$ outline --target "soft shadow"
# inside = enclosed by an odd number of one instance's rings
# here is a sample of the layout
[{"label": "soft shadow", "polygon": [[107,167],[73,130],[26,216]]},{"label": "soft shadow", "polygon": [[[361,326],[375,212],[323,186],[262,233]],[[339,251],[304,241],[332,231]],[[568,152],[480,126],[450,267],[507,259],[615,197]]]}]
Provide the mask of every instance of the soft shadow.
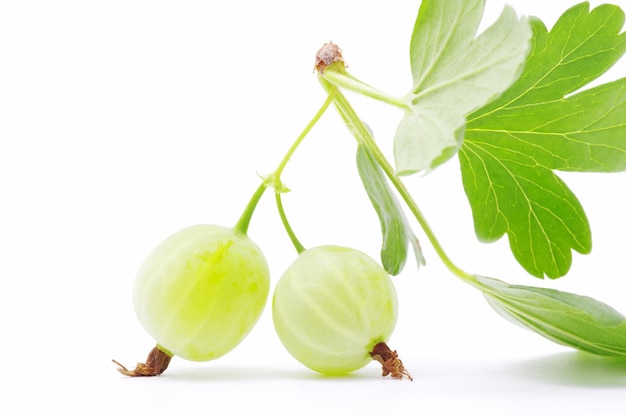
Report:
[{"label": "soft shadow", "polygon": [[167,377],[169,381],[212,382],[226,382],[230,381],[243,382],[252,382],[289,379],[294,380],[321,381],[352,381],[369,378],[358,373],[341,376],[326,376],[305,368],[301,369],[288,369],[265,367],[230,367],[222,366],[220,367],[185,367],[172,370],[168,369],[161,377]]},{"label": "soft shadow", "polygon": [[517,375],[531,380],[547,383],[573,386],[605,388],[609,387],[622,388],[626,387],[626,358],[616,357],[601,357],[582,352],[567,352],[526,361],[515,365],[514,370]]}]

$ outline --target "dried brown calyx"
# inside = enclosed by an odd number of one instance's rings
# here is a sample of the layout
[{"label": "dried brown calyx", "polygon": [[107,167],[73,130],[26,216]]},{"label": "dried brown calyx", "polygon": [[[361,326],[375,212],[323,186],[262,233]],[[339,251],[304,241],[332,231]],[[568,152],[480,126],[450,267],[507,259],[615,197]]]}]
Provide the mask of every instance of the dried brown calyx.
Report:
[{"label": "dried brown calyx", "polygon": [[113,362],[119,366],[118,371],[124,375],[132,377],[153,376],[157,376],[163,373],[167,368],[172,357],[172,355],[167,353],[159,348],[158,347],[154,347],[149,354],[145,363],[137,363],[135,370],[129,370],[117,361],[113,360]]},{"label": "dried brown calyx", "polygon": [[370,353],[372,359],[381,363],[383,371],[382,376],[390,375],[393,378],[401,379],[405,377],[412,381],[413,379],[409,373],[404,367],[402,362],[398,357],[398,353],[389,348],[386,343],[382,342],[375,345],[373,349]]},{"label": "dried brown calyx", "polygon": [[336,62],[344,62],[341,48],[336,44],[330,42],[324,44],[316,53],[315,65],[315,69],[321,74],[323,74],[326,68],[332,64]]}]

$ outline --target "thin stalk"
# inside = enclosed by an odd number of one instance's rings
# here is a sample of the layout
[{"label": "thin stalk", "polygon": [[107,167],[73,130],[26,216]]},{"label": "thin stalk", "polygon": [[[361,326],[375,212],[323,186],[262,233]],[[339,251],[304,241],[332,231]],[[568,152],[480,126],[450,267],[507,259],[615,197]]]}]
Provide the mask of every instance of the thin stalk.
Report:
[{"label": "thin stalk", "polygon": [[275,195],[276,201],[277,206],[282,223],[287,232],[290,239],[296,250],[299,254],[306,250],[305,248],[300,242],[296,236],[288,220],[285,212],[283,207],[281,195],[278,191]]},{"label": "thin stalk", "polygon": [[[380,149],[373,138],[368,129],[356,113],[343,94],[339,91],[336,91],[334,101],[335,105],[342,118],[357,140],[368,148],[402,198],[413,215],[423,230],[437,254],[447,268],[455,275],[469,283],[474,284],[474,277],[460,268],[452,261],[443,248],[421,211],[404,184],[394,172],[393,168]],[[323,87],[328,91],[335,88],[332,84],[320,76],[320,81]]]},{"label": "thin stalk", "polygon": [[333,101],[338,88],[331,87],[327,90],[328,94],[327,98],[317,112],[294,142],[288,151],[285,155],[277,168],[270,176],[280,181],[280,177],[284,169],[292,156],[300,144],[310,131],[316,124]]},{"label": "thin stalk", "polygon": [[328,91],[328,95],[326,99],[314,116],[293,143],[282,159],[275,171],[265,178],[262,183],[255,191],[239,219],[235,225],[234,230],[243,234],[247,233],[251,219],[258,203],[267,188],[271,186],[279,193],[285,189],[280,180],[283,171],[295,151],[303,140],[318,121],[333,101],[336,91],[336,87],[330,87]]},{"label": "thin stalk", "polygon": [[266,184],[263,182],[257,189],[254,193],[243,212],[240,218],[234,227],[234,230],[241,233],[245,235],[247,233],[252,216],[259,201],[267,188]]},{"label": "thin stalk", "polygon": [[402,109],[406,109],[410,108],[410,104],[406,98],[399,98],[388,94],[361,81],[347,72],[340,66],[331,66],[321,75],[325,80],[334,85],[369,97],[377,100],[397,107]]}]

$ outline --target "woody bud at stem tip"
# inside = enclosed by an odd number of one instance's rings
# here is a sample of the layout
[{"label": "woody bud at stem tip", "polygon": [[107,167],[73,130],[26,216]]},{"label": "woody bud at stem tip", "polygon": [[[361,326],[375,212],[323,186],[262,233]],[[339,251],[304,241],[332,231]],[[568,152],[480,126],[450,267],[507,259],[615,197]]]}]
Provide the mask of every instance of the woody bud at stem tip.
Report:
[{"label": "woody bud at stem tip", "polygon": [[337,45],[331,42],[325,44],[316,52],[315,69],[321,74],[323,74],[325,69],[329,66],[335,62],[344,62],[341,48]]}]

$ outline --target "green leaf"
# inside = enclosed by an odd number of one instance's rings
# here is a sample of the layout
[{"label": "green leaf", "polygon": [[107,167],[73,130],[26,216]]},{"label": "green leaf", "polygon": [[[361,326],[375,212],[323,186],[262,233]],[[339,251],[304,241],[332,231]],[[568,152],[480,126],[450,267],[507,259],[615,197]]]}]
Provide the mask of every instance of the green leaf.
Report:
[{"label": "green leaf", "polygon": [[474,276],[489,303],[497,312],[510,321],[527,328],[557,343],[599,355],[610,356],[626,356],[626,320],[622,314],[606,304],[589,297],[556,290],[518,285],[510,285],[499,280],[485,277]]},{"label": "green leaf", "polygon": [[386,271],[392,275],[398,275],[405,265],[409,242],[412,246],[418,266],[425,263],[419,244],[409,225],[397,199],[392,192],[383,171],[369,151],[364,145],[360,144],[357,150],[357,165],[360,176],[370,200],[378,215],[381,225],[383,241],[381,251],[381,261]]},{"label": "green leaf", "polygon": [[587,218],[580,203],[572,192],[552,170],[609,172],[626,170],[626,78],[570,95],[609,69],[626,52],[626,34],[620,32],[624,22],[624,14],[618,6],[602,5],[590,12],[586,2],[566,10],[549,33],[541,21],[531,18],[534,33],[532,47],[522,74],[513,86],[497,99],[468,116],[464,142],[459,154],[464,188],[472,209],[476,234],[481,241],[495,241],[507,233],[511,249],[518,262],[533,276],[557,278],[566,274],[571,266],[572,250],[585,254],[591,251],[591,233]]},{"label": "green leaf", "polygon": [[530,46],[531,30],[525,18],[518,20],[513,9],[507,6],[497,21],[476,38],[476,34],[482,18],[484,0],[424,0],[421,5],[412,36],[410,49],[411,65],[414,85],[411,92],[406,98],[408,108],[396,131],[394,149],[397,170],[399,174],[409,174],[422,170],[432,169],[455,155],[462,143],[466,115],[482,106],[506,90],[518,78]]}]

